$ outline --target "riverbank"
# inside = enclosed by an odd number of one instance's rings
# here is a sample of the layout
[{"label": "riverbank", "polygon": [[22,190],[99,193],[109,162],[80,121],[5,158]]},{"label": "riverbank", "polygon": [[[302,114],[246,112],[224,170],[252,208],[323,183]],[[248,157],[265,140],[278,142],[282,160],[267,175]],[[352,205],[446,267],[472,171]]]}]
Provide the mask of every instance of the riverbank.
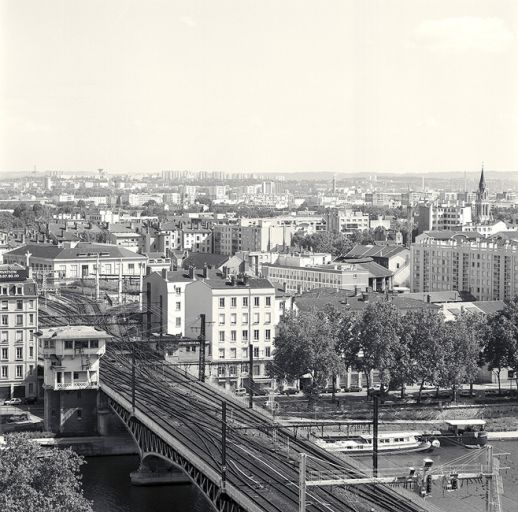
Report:
[{"label": "riverbank", "polygon": [[46,448],[57,448],[61,449],[70,448],[80,455],[91,457],[92,456],[132,455],[138,455],[138,449],[130,435],[124,435],[110,436],[70,437],[61,437],[63,438],[54,437],[36,438],[35,442]]}]

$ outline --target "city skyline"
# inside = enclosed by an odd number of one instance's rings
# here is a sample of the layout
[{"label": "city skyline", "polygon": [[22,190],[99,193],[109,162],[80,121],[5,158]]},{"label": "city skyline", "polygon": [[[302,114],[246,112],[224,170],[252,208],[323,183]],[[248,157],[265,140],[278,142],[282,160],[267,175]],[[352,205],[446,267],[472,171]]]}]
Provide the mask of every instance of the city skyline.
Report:
[{"label": "city skyline", "polygon": [[517,127],[516,69],[518,9],[513,2],[428,2],[402,0],[391,4],[332,1],[317,7],[314,2],[204,2],[45,2],[3,2],[0,70],[4,76],[0,102],[0,174],[34,169],[85,170],[103,167],[116,173],[169,169],[204,169],[231,172],[283,173],[311,171],[384,173],[476,171],[484,160],[489,170],[518,171]]}]

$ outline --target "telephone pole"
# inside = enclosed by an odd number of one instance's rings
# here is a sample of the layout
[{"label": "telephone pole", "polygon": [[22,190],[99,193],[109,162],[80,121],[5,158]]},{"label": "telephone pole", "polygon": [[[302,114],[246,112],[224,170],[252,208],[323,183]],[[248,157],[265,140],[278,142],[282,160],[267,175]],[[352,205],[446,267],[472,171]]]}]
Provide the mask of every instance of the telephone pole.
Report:
[{"label": "telephone pole", "polygon": [[200,334],[199,339],[200,343],[199,362],[199,381],[205,382],[205,376],[206,354],[206,314],[200,314]]}]

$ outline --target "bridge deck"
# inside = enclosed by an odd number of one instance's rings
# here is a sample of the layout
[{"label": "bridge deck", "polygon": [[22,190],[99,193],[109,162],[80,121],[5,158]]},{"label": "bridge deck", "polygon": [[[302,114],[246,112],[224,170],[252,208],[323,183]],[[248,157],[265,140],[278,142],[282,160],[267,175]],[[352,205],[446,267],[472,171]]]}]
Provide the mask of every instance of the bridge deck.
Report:
[{"label": "bridge deck", "polygon": [[[296,437],[286,428],[272,429],[272,419],[262,412],[245,408],[242,403],[210,386],[178,371],[175,367],[166,364],[157,354],[138,348],[136,357],[135,416],[164,441],[182,453],[217,485],[221,485],[222,435],[222,401],[227,403],[227,483],[226,492],[242,509],[251,511],[288,512],[299,510],[298,455],[302,452],[308,453],[308,473],[318,473],[327,477],[356,477],[365,476],[354,464],[321,449],[312,443]],[[307,512],[369,511],[414,512],[432,510],[425,502],[410,501],[387,486],[358,486],[353,489],[333,488],[311,488],[307,493]],[[128,345],[114,344],[103,359],[101,367],[101,388],[114,400],[127,410],[131,410],[132,366]]]}]

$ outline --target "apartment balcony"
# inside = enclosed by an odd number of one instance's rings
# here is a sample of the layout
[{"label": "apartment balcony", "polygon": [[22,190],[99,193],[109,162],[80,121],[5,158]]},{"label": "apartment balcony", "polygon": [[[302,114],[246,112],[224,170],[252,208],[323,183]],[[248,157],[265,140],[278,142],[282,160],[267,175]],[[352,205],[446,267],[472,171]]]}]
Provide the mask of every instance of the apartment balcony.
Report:
[{"label": "apartment balcony", "polygon": [[44,384],[43,388],[47,389],[51,389],[57,391],[75,391],[89,389],[98,389],[98,381],[93,381],[91,382],[74,382],[66,383]]}]

